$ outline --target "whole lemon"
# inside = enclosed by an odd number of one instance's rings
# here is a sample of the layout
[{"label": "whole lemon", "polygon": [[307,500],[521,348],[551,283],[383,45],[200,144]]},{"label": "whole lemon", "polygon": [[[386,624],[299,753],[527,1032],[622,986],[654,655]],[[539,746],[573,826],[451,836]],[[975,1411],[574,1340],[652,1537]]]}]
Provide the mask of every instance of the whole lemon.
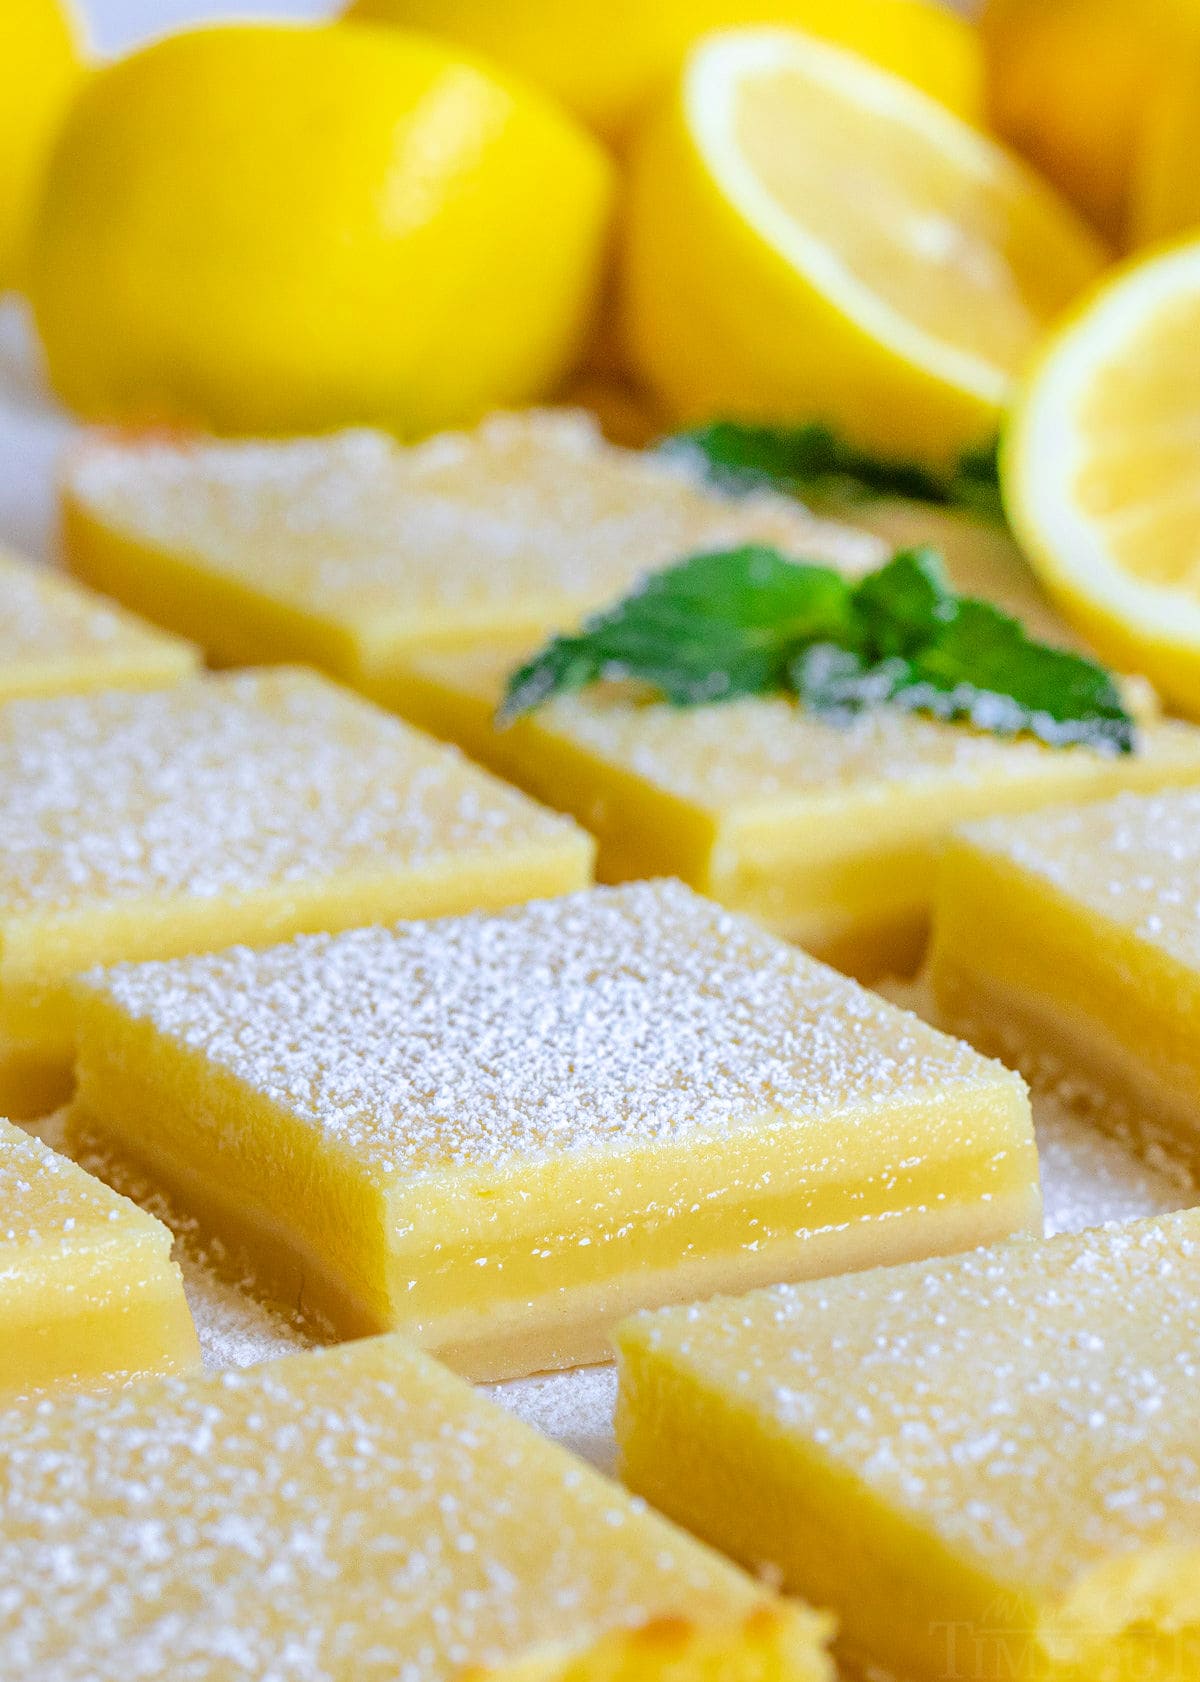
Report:
[{"label": "whole lemon", "polygon": [[71,17],[56,0],[2,0],[0,7],[0,289],[19,281],[27,220],[48,149],[82,72]]},{"label": "whole lemon", "polygon": [[536,94],[435,41],[383,29],[249,25],[201,29],[169,37],[99,72],[80,95],[54,152],[33,234],[30,291],[54,384],[65,401],[88,418],[193,423],[226,433],[318,430],[362,422],[414,435],[470,419],[492,406],[529,400],[552,388],[570,365],[588,325],[601,266],[612,191],[611,168],[594,141]]},{"label": "whole lemon", "polygon": [[705,32],[767,22],[798,27],[855,51],[915,83],[966,118],[978,118],[982,107],[982,62],[973,28],[937,0],[567,0],[351,0],[348,17],[428,29],[488,54],[555,94],[576,114],[610,140],[621,141],[649,99],[666,84],[690,45]]},{"label": "whole lemon", "polygon": [[1117,243],[1137,243],[1136,179],[1147,144],[1147,125],[1154,123],[1179,67],[1200,64],[1200,0],[986,0],[980,21],[987,66],[987,98],[994,127],[1088,213],[1097,226]]}]

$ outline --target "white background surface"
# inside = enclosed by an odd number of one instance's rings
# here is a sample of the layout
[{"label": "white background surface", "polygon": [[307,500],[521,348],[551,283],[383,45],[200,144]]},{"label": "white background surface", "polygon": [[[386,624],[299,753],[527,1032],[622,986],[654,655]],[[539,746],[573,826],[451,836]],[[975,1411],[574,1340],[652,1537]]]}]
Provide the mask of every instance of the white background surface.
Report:
[{"label": "white background surface", "polygon": [[335,10],[335,0],[252,0],[242,5],[236,0],[71,0],[93,45],[104,52],[119,52],[145,38],[196,20],[233,16],[274,17],[284,16],[317,17]]}]

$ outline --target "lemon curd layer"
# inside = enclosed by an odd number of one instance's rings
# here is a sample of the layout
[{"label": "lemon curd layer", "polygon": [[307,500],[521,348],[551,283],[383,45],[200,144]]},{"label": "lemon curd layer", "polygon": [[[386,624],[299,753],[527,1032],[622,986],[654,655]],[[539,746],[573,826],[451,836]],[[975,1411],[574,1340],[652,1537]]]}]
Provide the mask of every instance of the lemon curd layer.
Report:
[{"label": "lemon curd layer", "polygon": [[0,702],[19,696],[113,688],[143,689],[169,685],[195,673],[200,653],[190,644],[169,636],[96,596],[77,583],[0,550]]},{"label": "lemon curd layer", "polygon": [[704,487],[688,468],[604,443],[594,422],[578,413],[534,411],[493,417],[472,433],[438,436],[410,449],[368,432],[276,443],[177,443],[99,439],[84,445],[66,468],[64,513],[66,550],[72,571],[163,625],[188,628],[220,662],[304,659],[386,700],[394,663],[403,649],[509,634],[533,638],[622,593],[647,571],[692,552],[754,541],[863,569],[877,556],[878,543],[844,527],[819,522],[789,499],[768,495],[722,497]]},{"label": "lemon curd layer", "polygon": [[400,1329],[473,1378],[498,1378],[607,1358],[610,1325],[635,1308],[960,1248],[1040,1224],[1040,1198],[1027,1092],[1018,1078],[676,883],[650,883],[538,903],[501,913],[304,938],[280,947],[93,972],[82,984],[77,1133],[104,1135],[238,1243],[275,1293],[328,1313],[344,1331]]},{"label": "lemon curd layer", "polygon": [[972,826],[955,840],[945,863],[929,972],[939,1011],[978,1038],[997,1046],[1038,1074],[1064,1076],[1102,1118],[1149,1146],[1161,1146],[1193,1171],[1200,1170],[1200,874],[1200,793],[1181,790]]},{"label": "lemon curd layer", "polygon": [[67,978],[93,963],[209,950],[241,940],[261,945],[304,929],[334,928],[401,916],[438,915],[569,890],[589,879],[591,843],[580,831],[386,714],[310,673],[275,669],[206,679],[147,694],[115,692],[15,701],[0,708],[0,1094],[11,1114],[42,1114],[65,1096],[72,1040]]},{"label": "lemon curd layer", "polygon": [[1124,788],[1200,782],[1200,730],[1176,721],[1145,720],[1136,755],[1119,758],[1084,749],[1056,750],[1030,740],[1006,740],[893,710],[876,709],[846,726],[806,713],[790,698],[755,697],[686,711],[612,682],[554,701],[505,729],[495,729],[494,714],[506,679],[528,653],[528,647],[512,644],[412,654],[394,688],[394,702],[409,719],[450,740],[550,805],[572,814],[598,838],[598,875],[607,882],[668,873],[865,979],[915,968],[923,949],[940,853],[955,822],[1075,798],[1103,797]]},{"label": "lemon curd layer", "polygon": [[1200,1367],[1200,1213],[1190,1211],[1049,1241],[1020,1241],[955,1259],[895,1268],[636,1318],[621,1329],[618,1433],[626,1482],[675,1518],[746,1563],[773,1566],[786,1588],[833,1607],[847,1645],[915,1682],[1004,1677],[1020,1682],[1173,1682],[1200,1674],[1200,1435],[1194,1402]]},{"label": "lemon curd layer", "polygon": [[0,1668],[4,1674],[76,1682],[159,1682],[168,1675],[198,1682],[302,1682],[648,1682],[831,1682],[823,1618],[776,1597],[394,1337],[284,1358],[245,1372],[147,1383],[103,1403],[84,1396],[0,1412]]},{"label": "lemon curd layer", "polygon": [[177,1267],[171,1260],[172,1236],[166,1226],[9,1122],[0,1122],[0,1396],[35,1393],[60,1386],[103,1387],[147,1373],[183,1371],[199,1363],[199,1348]]}]

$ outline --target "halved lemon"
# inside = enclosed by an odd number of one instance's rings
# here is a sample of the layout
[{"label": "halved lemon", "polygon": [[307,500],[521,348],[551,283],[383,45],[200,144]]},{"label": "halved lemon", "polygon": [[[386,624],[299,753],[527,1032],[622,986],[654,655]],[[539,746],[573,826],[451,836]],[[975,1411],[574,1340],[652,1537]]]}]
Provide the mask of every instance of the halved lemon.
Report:
[{"label": "halved lemon", "polygon": [[916,89],[855,55],[799,32],[771,28],[710,35],[691,52],[671,102],[648,127],[635,154],[628,210],[624,273],[627,338],[640,373],[680,419],[726,413],[826,419],[868,446],[946,459],[994,430],[1014,378],[1049,321],[1096,275],[1105,253],[1080,220],[1023,165]]},{"label": "halved lemon", "polygon": [[1181,709],[1200,716],[1200,241],[1190,241],[1116,271],[1081,306],[1045,349],[1013,413],[1002,455],[1002,478],[1011,521],[1030,558],[1062,610],[1098,651],[1121,670],[1141,670]]}]

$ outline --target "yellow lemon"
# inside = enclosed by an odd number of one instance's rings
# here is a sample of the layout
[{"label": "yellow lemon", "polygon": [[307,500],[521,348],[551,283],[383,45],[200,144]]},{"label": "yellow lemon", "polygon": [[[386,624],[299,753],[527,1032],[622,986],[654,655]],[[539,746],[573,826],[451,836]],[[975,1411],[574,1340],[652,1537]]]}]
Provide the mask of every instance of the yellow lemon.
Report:
[{"label": "yellow lemon", "polygon": [[1180,53],[1145,112],[1141,142],[1131,185],[1128,218],[1129,244],[1135,248],[1177,237],[1200,227],[1200,39],[1191,53]]},{"label": "yellow lemon", "polygon": [[1130,235],[1130,198],[1143,149],[1146,122],[1154,113],[1179,59],[1195,55],[1200,0],[986,0],[980,26],[987,60],[988,106],[996,130],[1035,162],[1042,171],[1087,212],[1108,237],[1121,242]]},{"label": "yellow lemon", "polygon": [[857,51],[887,69],[910,80],[966,118],[978,119],[982,105],[982,58],[975,30],[937,0],[565,0],[353,0],[348,16],[426,28],[483,51],[554,93],[575,113],[611,140],[621,140],[649,98],[666,85],[691,43],[712,30],[763,23],[795,26]]},{"label": "yellow lemon", "polygon": [[1142,671],[1179,707],[1200,715],[1200,241],[1167,249],[1115,273],[1090,296],[1047,346],[1014,410],[1002,456],[1003,485],[1011,522],[1048,590],[1088,641],[1121,670]]},{"label": "yellow lemon", "polygon": [[1047,323],[1098,272],[1104,253],[1080,221],[1022,165],[909,85],[856,57],[795,31],[757,30],[710,36],[690,54],[673,98],[643,135],[633,163],[624,260],[626,330],[633,360],[648,385],[679,420],[732,414],[829,421],[867,447],[944,460],[993,433],[1013,380]]},{"label": "yellow lemon", "polygon": [[71,18],[57,0],[2,0],[0,7],[0,289],[19,281],[28,215],[50,144],[82,72]]},{"label": "yellow lemon", "polygon": [[592,138],[535,93],[426,38],[370,28],[261,26],[209,28],[169,37],[95,75],[73,108],[51,163],[32,244],[31,293],[54,384],[67,402],[89,418],[191,422],[225,432],[284,432],[365,423],[416,435],[549,392],[572,363],[589,322],[602,259],[612,188],[610,165]]}]

